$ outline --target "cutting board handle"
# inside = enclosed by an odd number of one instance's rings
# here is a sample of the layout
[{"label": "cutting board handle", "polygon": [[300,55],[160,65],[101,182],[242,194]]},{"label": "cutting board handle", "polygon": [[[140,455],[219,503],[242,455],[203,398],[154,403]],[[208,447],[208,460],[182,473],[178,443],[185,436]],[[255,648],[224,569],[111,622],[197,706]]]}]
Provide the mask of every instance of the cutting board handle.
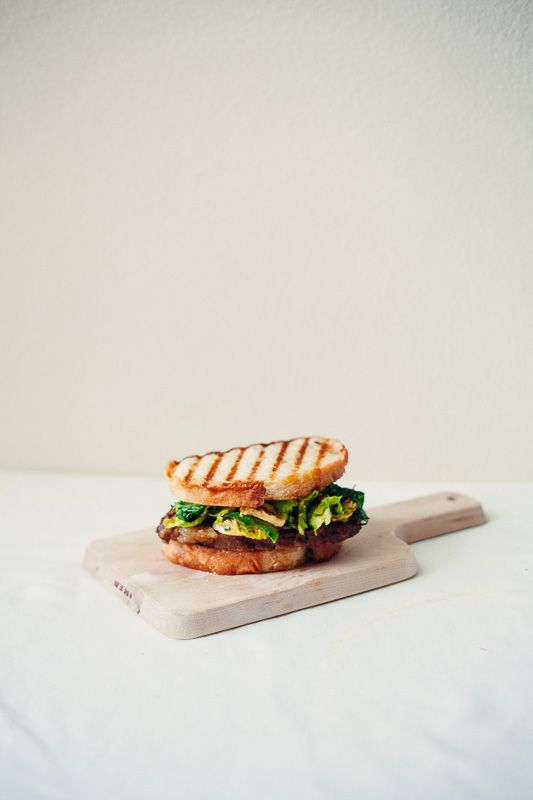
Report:
[{"label": "cutting board handle", "polygon": [[408,544],[485,523],[485,516],[481,506],[476,500],[456,492],[450,491],[437,493],[414,499],[382,506],[376,509],[374,514],[369,509],[369,514],[372,524],[388,529]]}]

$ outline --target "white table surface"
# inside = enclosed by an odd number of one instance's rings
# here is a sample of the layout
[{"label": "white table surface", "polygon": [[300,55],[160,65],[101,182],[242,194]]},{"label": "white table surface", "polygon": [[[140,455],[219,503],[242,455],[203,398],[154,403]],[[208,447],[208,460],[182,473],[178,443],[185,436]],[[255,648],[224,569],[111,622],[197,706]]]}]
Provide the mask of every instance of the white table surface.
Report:
[{"label": "white table surface", "polygon": [[85,546],[93,538],[156,524],[170,500],[163,480],[0,472],[0,601],[0,799],[27,798],[208,798],[240,800],[283,798],[349,798],[529,800],[533,795],[533,486],[523,485],[425,484],[358,482],[367,492],[369,506],[446,489],[462,491],[482,501],[490,521],[487,525],[414,545],[420,573],[411,580],[368,593],[200,639],[185,641],[168,639],[150,627],[102,587],[79,566]]}]

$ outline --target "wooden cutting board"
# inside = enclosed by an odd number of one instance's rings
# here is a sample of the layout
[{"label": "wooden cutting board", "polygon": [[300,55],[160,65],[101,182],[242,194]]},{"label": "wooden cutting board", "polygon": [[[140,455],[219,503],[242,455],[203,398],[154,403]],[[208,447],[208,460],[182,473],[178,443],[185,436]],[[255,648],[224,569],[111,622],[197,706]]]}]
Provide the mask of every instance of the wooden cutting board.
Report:
[{"label": "wooden cutting board", "polygon": [[309,565],[292,571],[257,575],[223,576],[193,570],[170,563],[161,554],[159,539],[152,528],[93,541],[89,544],[84,557],[84,566],[105,586],[150,624],[168,636],[183,639],[198,637],[377,588],[410,578],[416,573],[416,562],[409,544],[483,523],[485,519],[480,503],[470,498],[453,492],[444,492],[371,509],[369,523],[357,536],[345,542],[339,554],[328,562]]}]

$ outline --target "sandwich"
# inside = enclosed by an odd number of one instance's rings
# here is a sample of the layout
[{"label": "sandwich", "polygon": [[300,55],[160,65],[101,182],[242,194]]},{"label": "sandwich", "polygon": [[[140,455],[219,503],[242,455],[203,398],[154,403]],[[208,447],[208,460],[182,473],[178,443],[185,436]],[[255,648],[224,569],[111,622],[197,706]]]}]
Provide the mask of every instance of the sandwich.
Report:
[{"label": "sandwich", "polygon": [[337,553],[345,540],[356,535],[368,519],[364,509],[364,494],[352,488],[341,487],[335,483],[343,474],[348,458],[348,451],[339,440],[315,436],[268,443],[192,456],[167,463],[166,474],[170,490],[175,500],[157,528],[164,555],[171,562],[191,568],[225,575],[281,571],[300,567],[309,562],[325,562]]}]

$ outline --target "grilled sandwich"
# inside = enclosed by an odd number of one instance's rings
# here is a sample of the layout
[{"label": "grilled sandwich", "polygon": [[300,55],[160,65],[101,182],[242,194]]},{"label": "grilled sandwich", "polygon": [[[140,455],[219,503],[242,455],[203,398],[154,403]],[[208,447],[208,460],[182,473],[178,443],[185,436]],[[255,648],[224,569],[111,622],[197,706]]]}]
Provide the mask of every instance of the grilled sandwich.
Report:
[{"label": "grilled sandwich", "polygon": [[163,541],[163,553],[169,560],[185,566],[223,574],[241,574],[284,570],[300,566],[307,561],[321,561],[329,559],[341,548],[342,541],[355,535],[367,520],[363,507],[364,497],[362,492],[338,486],[334,482],[343,474],[348,458],[348,451],[339,440],[314,436],[274,442],[186,457],[179,461],[168,462],[166,473],[170,489],[176,499],[156,530]]}]

